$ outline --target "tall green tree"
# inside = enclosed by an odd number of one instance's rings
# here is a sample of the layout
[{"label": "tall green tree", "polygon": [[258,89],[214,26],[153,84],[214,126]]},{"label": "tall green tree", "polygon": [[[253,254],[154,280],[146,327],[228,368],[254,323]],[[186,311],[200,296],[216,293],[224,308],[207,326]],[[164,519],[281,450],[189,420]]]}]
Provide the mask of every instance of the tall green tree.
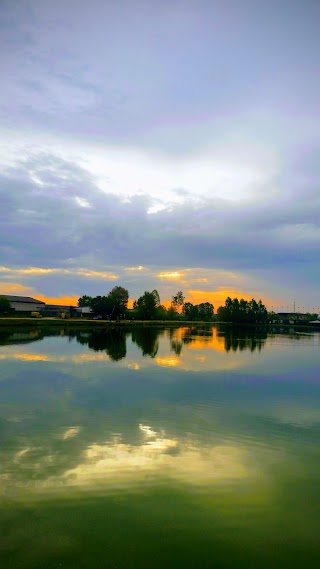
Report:
[{"label": "tall green tree", "polygon": [[134,304],[134,307],[137,313],[138,318],[146,320],[156,319],[157,315],[157,310],[160,305],[160,298],[159,294],[157,290],[153,290],[152,292],[146,291],[144,293]]},{"label": "tall green tree", "polygon": [[81,307],[91,307],[92,297],[87,295],[84,295],[78,299],[78,306]]},{"label": "tall green tree", "polygon": [[214,309],[213,305],[208,302],[204,302],[206,303],[201,303],[197,306],[199,318],[202,320],[209,321],[213,321]]},{"label": "tall green tree", "polygon": [[6,297],[0,296],[0,315],[10,314],[12,311],[10,302]]},{"label": "tall green tree", "polygon": [[182,314],[186,320],[197,321],[195,320],[208,321],[213,321],[214,309],[213,305],[209,302],[201,303],[198,305],[194,305],[188,302],[183,305]]},{"label": "tall green tree", "polygon": [[121,317],[126,314],[129,295],[128,290],[120,286],[115,286],[108,294],[107,296],[101,296],[91,297],[87,295],[82,296],[78,301],[78,306],[90,306],[94,315],[100,315],[106,318],[113,319]]},{"label": "tall green tree", "polygon": [[103,318],[107,318],[111,319],[113,307],[111,299],[107,296],[96,296],[98,297],[93,297],[90,304],[92,311],[95,316],[102,316]]},{"label": "tall green tree", "polygon": [[185,302],[182,308],[182,314],[185,318],[187,320],[193,320],[194,312],[194,305],[191,303],[189,302]]},{"label": "tall green tree", "polygon": [[263,304],[261,300],[257,301],[253,298],[249,301],[240,298],[240,302],[237,298],[232,299],[228,297],[225,302],[225,306],[218,307],[217,316],[218,321],[225,322],[232,322],[241,324],[260,324],[268,322],[268,315],[266,307]]},{"label": "tall green tree", "polygon": [[123,287],[119,286],[115,286],[108,295],[108,298],[112,307],[112,317],[119,317],[125,315],[129,298],[129,294],[128,290]]},{"label": "tall green tree", "polygon": [[172,303],[171,306],[167,309],[167,313],[166,315],[168,320],[175,320],[179,319],[179,313],[176,308]]}]

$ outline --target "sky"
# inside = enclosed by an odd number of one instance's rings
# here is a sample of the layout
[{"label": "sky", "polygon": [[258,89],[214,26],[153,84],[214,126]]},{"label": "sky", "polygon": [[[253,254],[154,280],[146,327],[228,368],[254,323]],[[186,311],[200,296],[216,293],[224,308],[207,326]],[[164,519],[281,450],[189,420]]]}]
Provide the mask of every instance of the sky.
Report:
[{"label": "sky", "polygon": [[58,303],[76,304],[80,295],[106,295],[116,284],[128,288],[132,300],[149,290],[158,289],[162,301],[167,301],[180,289],[193,304],[209,300],[217,308],[229,296],[262,299],[269,309],[287,310],[320,311],[319,281],[320,235],[320,120],[320,3],[316,0],[148,0],[0,0],[0,294],[26,295]]}]

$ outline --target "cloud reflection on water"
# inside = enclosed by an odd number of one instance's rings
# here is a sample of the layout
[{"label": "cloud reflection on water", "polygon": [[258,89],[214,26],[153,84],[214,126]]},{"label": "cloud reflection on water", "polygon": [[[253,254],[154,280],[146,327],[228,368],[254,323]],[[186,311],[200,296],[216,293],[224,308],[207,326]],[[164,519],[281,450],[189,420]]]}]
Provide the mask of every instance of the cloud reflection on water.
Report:
[{"label": "cloud reflection on water", "polygon": [[172,479],[190,484],[209,484],[220,481],[224,482],[246,478],[250,475],[250,469],[247,463],[246,450],[235,445],[225,445],[221,444],[205,447],[198,441],[181,440],[167,436],[165,432],[146,431],[146,426],[139,425],[144,435],[144,439],[140,445],[130,445],[124,442],[120,437],[110,443],[100,444],[93,444],[86,449],[83,454],[83,461],[75,468],[65,472],[63,476],[69,486],[94,487],[101,484],[116,485],[128,481],[140,481],[145,477]]},{"label": "cloud reflection on water", "polygon": [[[80,452],[77,465],[68,466],[68,461],[58,474],[52,474],[61,462],[61,453],[48,452],[47,446],[29,446],[12,453],[6,462],[7,468],[0,474],[2,501],[12,496],[25,501],[41,498],[55,494],[64,494],[73,489],[92,491],[104,490],[109,491],[116,488],[168,480],[194,485],[207,485],[234,482],[256,476],[257,468],[250,467],[248,448],[234,444],[204,444],[200,441],[186,437],[169,436],[164,430],[157,431],[148,425],[140,424],[135,427],[140,432],[140,443],[134,444],[125,441],[120,433],[102,443],[94,442],[89,444]],[[79,426],[66,429],[62,439],[66,444],[80,432]]]}]

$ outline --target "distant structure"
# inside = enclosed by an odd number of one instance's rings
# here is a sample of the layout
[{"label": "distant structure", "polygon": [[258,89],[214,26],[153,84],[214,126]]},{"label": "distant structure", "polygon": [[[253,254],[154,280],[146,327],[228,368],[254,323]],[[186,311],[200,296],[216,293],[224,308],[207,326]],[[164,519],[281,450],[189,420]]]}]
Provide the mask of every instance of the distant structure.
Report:
[{"label": "distant structure", "polygon": [[92,311],[91,307],[87,306],[83,306],[85,307],[76,307],[77,312],[82,316],[83,315],[87,315],[92,313]]},{"label": "distant structure", "polygon": [[317,320],[315,320],[309,321],[309,324],[315,324],[320,325],[320,316],[319,314]]},{"label": "distant structure", "polygon": [[[279,322],[283,324],[286,320],[287,321],[291,324],[298,323],[301,321],[305,321],[309,314],[305,313],[295,312],[296,313],[282,312],[278,312],[277,315],[280,319]],[[320,322],[320,315],[319,315],[317,320],[307,320],[309,324],[319,324]]]},{"label": "distant structure", "polygon": [[45,303],[39,300],[35,299],[31,297],[27,297],[11,295],[0,295],[8,300],[9,300],[12,309],[13,309],[17,312],[36,312],[44,309]]},{"label": "distant structure", "polygon": [[12,309],[17,313],[31,315],[31,312],[40,312],[44,316],[52,316],[70,315],[71,311],[80,315],[87,315],[92,313],[91,307],[77,307],[62,305],[58,305],[48,304],[35,298],[29,297],[0,294],[9,301]]}]

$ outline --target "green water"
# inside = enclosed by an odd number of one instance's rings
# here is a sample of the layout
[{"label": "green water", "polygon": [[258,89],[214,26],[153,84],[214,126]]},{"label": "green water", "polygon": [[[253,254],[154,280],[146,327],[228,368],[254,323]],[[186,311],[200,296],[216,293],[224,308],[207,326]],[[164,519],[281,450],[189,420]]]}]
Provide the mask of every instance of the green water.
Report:
[{"label": "green water", "polygon": [[203,327],[168,330],[146,328],[82,331],[0,331],[0,567],[7,569],[52,569],[253,568],[314,568],[320,566],[320,334],[279,334]]}]

